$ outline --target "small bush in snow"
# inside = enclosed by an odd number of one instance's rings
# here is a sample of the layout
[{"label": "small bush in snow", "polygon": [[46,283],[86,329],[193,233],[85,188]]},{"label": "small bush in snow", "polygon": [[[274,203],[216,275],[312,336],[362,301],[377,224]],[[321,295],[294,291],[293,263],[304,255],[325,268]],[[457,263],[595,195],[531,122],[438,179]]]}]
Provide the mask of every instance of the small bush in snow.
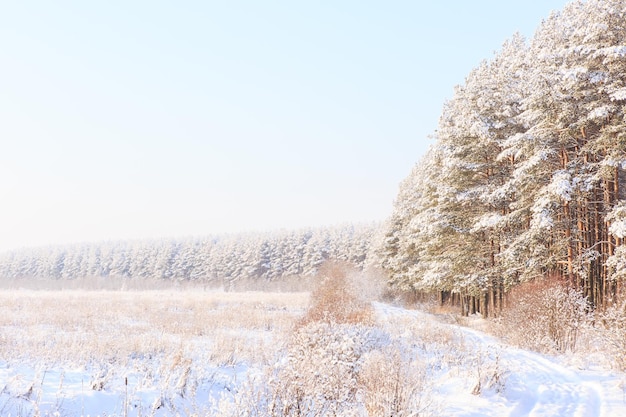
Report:
[{"label": "small bush in snow", "polygon": [[302,416],[363,415],[362,410],[363,406],[359,396],[361,391],[359,374],[362,368],[364,355],[388,343],[388,336],[381,331],[371,327],[342,323],[312,322],[297,328],[283,356],[273,367],[269,367],[264,375],[248,382],[233,400],[223,404],[222,415],[235,416],[272,416],[281,417]]},{"label": "small bush in snow", "polygon": [[367,324],[373,324],[373,311],[369,300],[364,300],[351,275],[347,266],[337,263],[327,263],[321,268],[318,276],[319,282],[316,288],[312,291],[310,307],[302,323],[318,321],[332,322],[336,323]]},{"label": "small bush in snow", "polygon": [[362,391],[362,400],[368,416],[391,416],[404,417],[425,415],[432,405],[427,394],[427,376],[425,364],[412,355],[410,351],[394,344],[379,350],[371,351],[364,356],[361,370],[359,374],[359,384]]},{"label": "small bush in snow", "polygon": [[[359,374],[362,364],[363,355],[375,349],[385,342],[386,335],[374,328],[357,325],[317,322],[312,322],[298,329],[291,342],[287,356],[277,369],[275,376],[274,406],[282,411],[279,415],[343,415],[359,407],[357,395],[359,388]],[[307,413],[301,413],[304,409]]]}]

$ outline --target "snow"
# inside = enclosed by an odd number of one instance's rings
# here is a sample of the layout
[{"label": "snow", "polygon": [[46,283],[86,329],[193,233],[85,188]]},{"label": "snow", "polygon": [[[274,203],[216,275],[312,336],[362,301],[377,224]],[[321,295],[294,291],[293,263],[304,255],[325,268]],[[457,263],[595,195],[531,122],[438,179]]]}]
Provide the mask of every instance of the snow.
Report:
[{"label": "snow", "polygon": [[626,54],[626,46],[622,45],[613,46],[604,48],[600,48],[596,53],[596,56],[603,56],[614,59],[618,59],[623,58]]},{"label": "snow", "polygon": [[611,100],[615,101],[619,101],[626,100],[626,88],[620,88],[610,94],[610,96]]},{"label": "snow", "polygon": [[570,201],[573,192],[572,185],[572,178],[570,173],[563,170],[561,170],[554,173],[552,180],[548,187],[548,191],[559,198],[565,201]]},{"label": "snow", "polygon": [[505,217],[497,213],[487,213],[478,219],[478,221],[473,225],[472,231],[478,231],[491,229],[496,227],[502,225],[505,220]]},{"label": "snow", "polygon": [[626,237],[626,203],[621,202],[615,206],[607,218],[611,223],[609,227],[609,230],[612,235],[617,237],[622,238]]},{"label": "snow", "polygon": [[566,69],[561,71],[561,75],[564,80],[572,81],[576,81],[581,75],[587,74],[588,70],[587,68],[583,67],[574,67],[576,68],[572,68]]},{"label": "snow", "polygon": [[594,71],[589,74],[589,81],[593,84],[604,82],[608,79],[608,75],[606,72],[598,71]]},{"label": "snow", "polygon": [[588,117],[587,115],[588,120],[605,119],[609,116],[612,108],[611,106],[603,106],[596,108],[589,112]]},{"label": "snow", "polygon": [[551,202],[548,198],[542,197],[532,208],[532,212],[531,227],[534,229],[544,229],[548,230],[554,227],[554,220],[552,215],[552,211],[548,208]]},{"label": "snow", "polygon": [[185,374],[173,373],[170,380],[148,381],[146,374],[130,367],[120,366],[103,376],[101,385],[89,369],[65,369],[58,367],[43,370],[39,367],[31,365],[13,366],[0,362],[0,415],[27,416],[31,415],[88,416],[119,416],[123,415],[134,416],[148,415],[155,416],[189,415],[191,410],[208,412],[212,404],[217,402],[224,392],[233,389],[237,382],[246,378],[248,368],[241,366],[206,367],[207,376],[200,378],[198,386],[186,387]]},{"label": "snow", "polygon": [[[450,315],[432,314],[382,303],[374,303],[377,320],[376,329],[365,330],[350,326],[334,327],[340,333],[327,333],[325,325],[317,325],[302,333],[305,342],[329,347],[315,359],[320,381],[325,377],[321,374],[338,367],[350,366],[358,356],[375,360],[385,346],[400,340],[406,348],[401,352],[422,364],[426,375],[423,390],[428,399],[424,415],[456,417],[526,416],[539,417],[559,416],[602,417],[626,415],[626,402],[624,398],[624,375],[607,371],[595,365],[579,367],[566,365],[563,358],[545,356],[516,348],[476,329],[484,320],[471,317],[472,328],[459,325]],[[144,357],[126,364],[111,363],[108,369],[43,367],[30,363],[20,364],[0,362],[0,415],[83,416],[122,416],[219,415],[217,404],[221,398],[227,400],[250,380],[262,380],[262,366],[254,363],[215,366],[207,364],[203,374],[193,378],[194,383],[185,384],[186,372],[178,371],[163,380],[148,381],[146,376],[158,374],[141,371],[161,366],[155,358]],[[273,366],[281,367],[298,358],[294,356],[283,355]],[[103,386],[98,386],[96,374],[109,381]],[[328,339],[329,344],[319,344],[319,337]]]},{"label": "snow", "polygon": [[611,223],[611,224],[609,228],[610,233],[614,236],[619,238],[623,238],[626,237],[626,219],[621,219]]}]

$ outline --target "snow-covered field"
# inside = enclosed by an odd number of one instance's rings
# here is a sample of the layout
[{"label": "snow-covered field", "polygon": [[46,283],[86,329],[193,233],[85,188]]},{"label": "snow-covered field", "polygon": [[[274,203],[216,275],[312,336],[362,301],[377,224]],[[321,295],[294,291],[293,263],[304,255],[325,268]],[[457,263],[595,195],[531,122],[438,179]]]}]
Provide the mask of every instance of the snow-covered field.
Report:
[{"label": "snow-covered field", "polygon": [[276,355],[277,343],[303,313],[309,300],[307,293],[230,293],[219,291],[31,291],[0,291],[0,416],[56,415],[60,416],[99,415],[136,416],[203,415],[208,413],[213,399],[230,392],[243,381],[251,368],[265,366]]},{"label": "snow-covered field", "polygon": [[[4,291],[0,293],[0,416],[76,416],[267,415],[269,397],[283,399],[272,415],[297,415],[287,404],[297,392],[300,410],[326,410],[326,415],[379,415],[405,403],[408,408],[393,415],[455,416],[626,416],[626,377],[591,363],[573,368],[563,357],[552,358],[511,347],[488,335],[431,314],[374,302],[374,322],[359,324],[303,324],[299,321],[306,311],[309,295],[301,293],[240,293],[176,291],[138,292],[62,292]],[[321,407],[324,398],[345,403]],[[315,385],[307,385],[308,369]],[[309,392],[320,389],[333,393]]]}]

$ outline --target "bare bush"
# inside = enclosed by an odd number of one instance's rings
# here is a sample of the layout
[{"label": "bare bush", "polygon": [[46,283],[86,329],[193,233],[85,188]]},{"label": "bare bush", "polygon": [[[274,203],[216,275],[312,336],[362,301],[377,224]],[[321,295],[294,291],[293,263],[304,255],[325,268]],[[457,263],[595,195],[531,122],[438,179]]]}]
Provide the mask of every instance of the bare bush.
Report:
[{"label": "bare bush", "polygon": [[311,294],[310,306],[303,320],[303,324],[316,321],[334,322],[336,323],[373,324],[373,312],[370,301],[359,295],[363,294],[355,285],[354,275],[347,266],[339,263],[327,263],[320,269],[318,277],[318,284]]},{"label": "bare bush", "polygon": [[425,365],[411,354],[409,350],[400,348],[396,343],[382,349],[373,351],[365,356],[359,376],[359,384],[362,391],[363,403],[368,416],[393,416],[402,417],[427,415],[426,413],[432,405],[428,393],[427,375]]},{"label": "bare bush", "polygon": [[556,282],[544,280],[522,284],[511,292],[509,300],[509,307],[504,310],[500,320],[502,337],[522,347],[545,353],[575,351],[580,331],[589,321],[588,302],[581,292]]},{"label": "bare bush", "polygon": [[477,381],[472,391],[472,395],[480,395],[485,391],[493,391],[497,393],[501,393],[505,391],[508,374],[507,366],[503,366],[500,356],[500,350],[496,348],[486,351],[478,351],[474,360],[474,364],[476,371]]}]

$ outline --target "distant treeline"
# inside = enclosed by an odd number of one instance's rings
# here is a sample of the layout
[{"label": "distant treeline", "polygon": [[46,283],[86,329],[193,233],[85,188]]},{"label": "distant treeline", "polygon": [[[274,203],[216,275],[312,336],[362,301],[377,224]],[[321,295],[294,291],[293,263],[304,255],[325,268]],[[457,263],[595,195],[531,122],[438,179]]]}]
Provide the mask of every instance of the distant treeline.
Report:
[{"label": "distant treeline", "polygon": [[373,246],[377,238],[380,224],[350,225],[325,228],[263,233],[253,233],[173,240],[153,240],[92,243],[18,250],[0,255],[0,278],[15,279],[29,278],[67,280],[102,277],[153,279],[189,281],[228,286],[239,280],[264,280],[271,281],[287,277],[313,275],[325,260],[345,261],[360,269],[373,262]]}]

